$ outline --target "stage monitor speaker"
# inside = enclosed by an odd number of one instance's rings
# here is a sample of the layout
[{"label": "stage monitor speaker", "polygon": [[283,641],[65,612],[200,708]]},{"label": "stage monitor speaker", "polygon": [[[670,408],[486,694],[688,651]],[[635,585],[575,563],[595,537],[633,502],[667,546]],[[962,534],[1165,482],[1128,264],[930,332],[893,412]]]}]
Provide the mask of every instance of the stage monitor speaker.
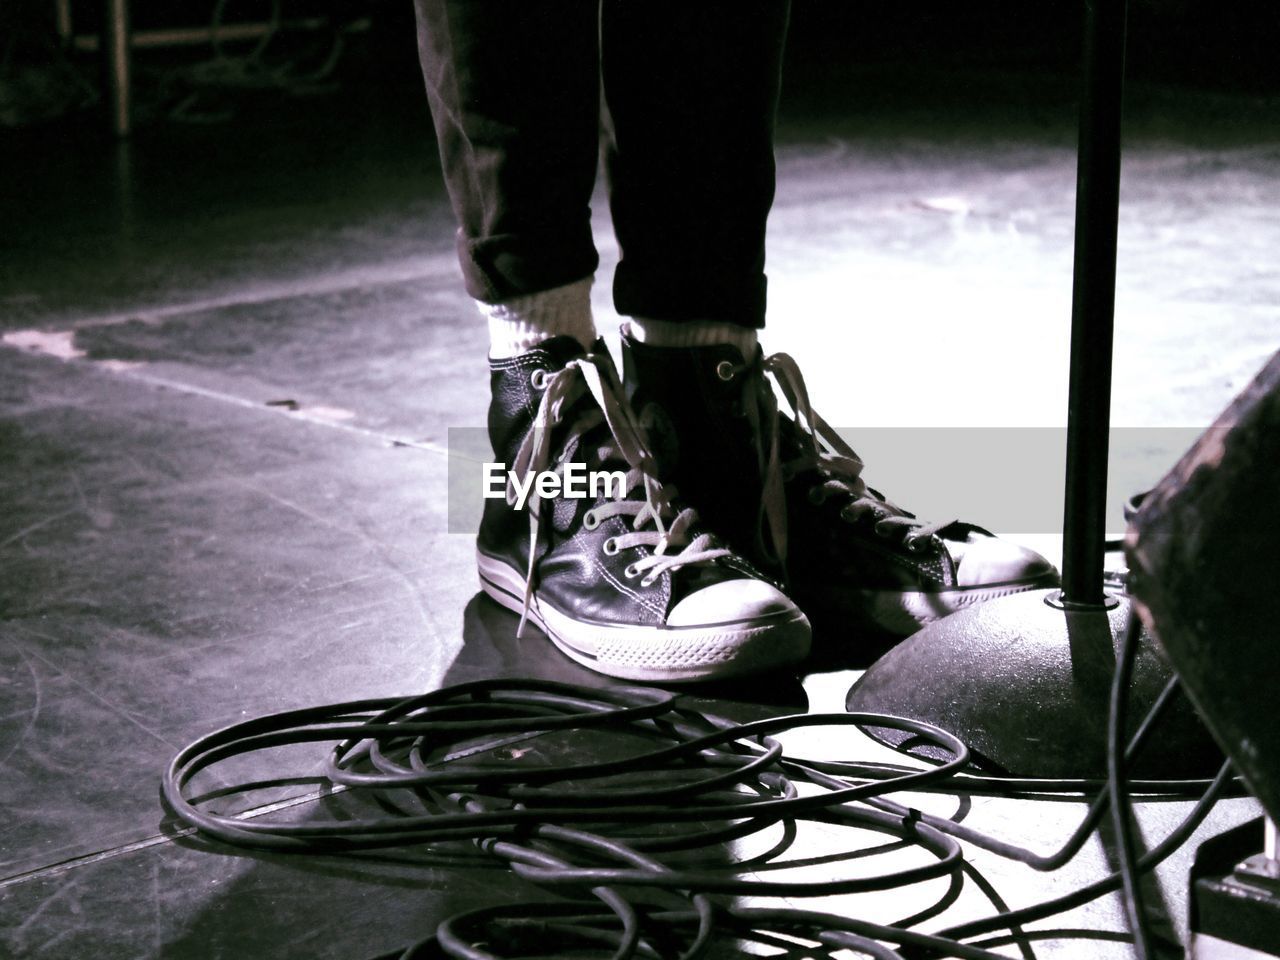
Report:
[{"label": "stage monitor speaker", "polygon": [[1250,788],[1273,819],[1280,817],[1280,602],[1280,355],[1278,351],[1251,383],[1145,498],[1130,524],[1125,546],[1133,601],[1148,630],[1155,636],[1197,709]]}]

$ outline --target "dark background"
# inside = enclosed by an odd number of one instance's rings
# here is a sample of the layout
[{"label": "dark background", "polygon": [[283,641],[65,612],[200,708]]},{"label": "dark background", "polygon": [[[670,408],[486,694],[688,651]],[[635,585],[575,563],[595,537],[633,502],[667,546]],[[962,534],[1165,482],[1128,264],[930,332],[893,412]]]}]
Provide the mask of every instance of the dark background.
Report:
[{"label": "dark background", "polygon": [[[1079,60],[1082,0],[916,0],[894,3],[859,0],[794,0],[787,82],[803,89],[856,69],[900,67],[903,83],[915,73],[955,68],[1062,76],[1073,73]],[[1209,0],[1133,0],[1130,5],[1129,80],[1206,92],[1266,96],[1280,91],[1280,3]],[[3,126],[29,126],[96,116],[88,89],[99,86],[96,56],[86,51],[58,52],[50,0],[6,0],[0,8],[0,105],[6,107]],[[410,0],[282,0],[282,18],[323,17],[338,25],[368,19],[370,28],[346,37],[338,67],[324,77],[328,86],[418,87]],[[167,117],[195,81],[182,68],[209,56],[207,46],[175,50],[144,50],[135,55],[135,82],[140,122]],[[216,9],[213,0],[135,0],[132,18],[137,29],[208,24]],[[293,64],[301,73],[321,62],[329,50],[326,37],[316,34],[285,33],[272,40],[268,62]],[[224,22],[262,21],[270,12],[268,0],[228,0],[220,9]],[[72,8],[76,34],[92,34],[101,20],[101,3],[75,2]],[[263,89],[252,84],[210,82],[207,76],[196,85],[240,102]],[[68,89],[68,67],[85,81],[78,93]],[[225,119],[224,103],[212,112]]]}]

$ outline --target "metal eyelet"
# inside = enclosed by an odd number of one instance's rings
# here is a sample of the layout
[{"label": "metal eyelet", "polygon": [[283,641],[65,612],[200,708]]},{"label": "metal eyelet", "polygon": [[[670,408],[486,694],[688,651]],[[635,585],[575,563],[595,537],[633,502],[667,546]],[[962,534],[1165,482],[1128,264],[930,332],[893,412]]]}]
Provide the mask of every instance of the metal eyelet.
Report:
[{"label": "metal eyelet", "polygon": [[808,495],[809,502],[815,505],[822,505],[826,499],[826,492],[820,485],[809,488]]},{"label": "metal eyelet", "polygon": [[606,555],[611,556],[616,555],[619,551],[616,539],[612,537],[610,537],[603,542],[602,549]]},{"label": "metal eyelet", "polygon": [[588,530],[595,530],[600,524],[599,519],[592,510],[588,510],[583,515],[582,520],[584,528]]},{"label": "metal eyelet", "polygon": [[655,581],[655,578],[649,577],[644,577],[640,582],[640,586],[644,587],[648,587],[652,586]]},{"label": "metal eyelet", "polygon": [[532,371],[530,378],[530,382],[533,387],[538,390],[545,389],[548,375],[546,370],[539,368]]},{"label": "metal eyelet", "polygon": [[734,364],[727,360],[722,360],[717,364],[716,369],[717,376],[722,380],[726,382],[732,381],[737,372]]},{"label": "metal eyelet", "polygon": [[914,538],[904,542],[908,550],[913,553],[921,553],[925,551],[927,542],[927,538]]},{"label": "metal eyelet", "polygon": [[623,572],[624,577],[628,579],[634,579],[639,573],[634,564],[626,566]]}]

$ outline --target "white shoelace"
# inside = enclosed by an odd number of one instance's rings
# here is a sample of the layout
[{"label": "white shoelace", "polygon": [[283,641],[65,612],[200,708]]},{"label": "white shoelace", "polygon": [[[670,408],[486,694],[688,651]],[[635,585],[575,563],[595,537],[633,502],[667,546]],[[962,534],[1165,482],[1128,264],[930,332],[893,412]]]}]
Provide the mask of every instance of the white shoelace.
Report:
[{"label": "white shoelace", "polygon": [[[628,565],[628,576],[642,576],[641,585],[648,586],[664,572],[732,555],[730,550],[716,545],[710,534],[689,535],[698,515],[692,508],[675,509],[676,488],[662,485],[656,478],[656,465],[643,430],[628,403],[609,356],[594,353],[575,358],[558,371],[543,374],[534,384],[545,388],[530,429],[518,449],[510,471],[525,481],[549,468],[553,452],[552,434],[568,410],[588,391],[595,402],[594,406],[583,405],[558,446],[565,451],[576,451],[582,438],[604,421],[612,437],[596,451],[600,463],[621,459],[630,467],[620,497],[589,509],[582,520],[590,529],[612,516],[632,516],[631,532],[610,539],[614,552],[639,546],[651,547],[653,551]],[[531,484],[527,503],[530,519],[529,559],[518,638],[526,626],[533,594],[543,499],[537,493],[537,484]],[[627,499],[639,484],[644,486],[644,501]],[[508,481],[507,502],[514,506],[517,498],[514,484]],[[563,474],[564,461],[555,464],[554,471]]]},{"label": "white shoelace", "polygon": [[757,446],[763,482],[760,510],[757,522],[758,547],[765,555],[770,553],[761,533],[767,523],[773,558],[785,570],[787,551],[787,513],[784,483],[802,473],[815,470],[823,480],[811,488],[810,495],[818,502],[830,495],[847,494],[852,500],[841,509],[841,517],[852,522],[866,515],[874,515],[876,532],[886,536],[900,530],[905,544],[913,550],[954,521],[924,522],[868,488],[861,476],[865,463],[812,407],[800,369],[790,354],[776,353],[764,358],[763,369],[777,384],[792,411],[801,436],[802,452],[785,464],[781,462],[780,413],[774,392],[767,378],[760,377],[757,390],[749,390],[745,410],[754,436],[763,438],[762,425],[768,428],[768,443]]}]

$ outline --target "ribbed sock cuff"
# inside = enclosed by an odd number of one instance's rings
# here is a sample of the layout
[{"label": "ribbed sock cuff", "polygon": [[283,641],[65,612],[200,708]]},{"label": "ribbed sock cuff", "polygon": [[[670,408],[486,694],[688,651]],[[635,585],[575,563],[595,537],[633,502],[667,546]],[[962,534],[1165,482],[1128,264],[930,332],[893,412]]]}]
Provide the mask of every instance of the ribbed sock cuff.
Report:
[{"label": "ribbed sock cuff", "polygon": [[549,290],[508,299],[499,303],[477,302],[478,308],[487,321],[490,335],[490,359],[509,358],[526,352],[544,340],[563,335],[573,336],[588,350],[597,338],[590,298],[593,276],[570,284]]},{"label": "ribbed sock cuff", "polygon": [[633,318],[622,325],[622,332],[640,342],[659,347],[693,347],[726,344],[736,347],[745,358],[754,354],[758,340],[755,329],[724,322],[702,321],[675,322],[640,318]]}]

